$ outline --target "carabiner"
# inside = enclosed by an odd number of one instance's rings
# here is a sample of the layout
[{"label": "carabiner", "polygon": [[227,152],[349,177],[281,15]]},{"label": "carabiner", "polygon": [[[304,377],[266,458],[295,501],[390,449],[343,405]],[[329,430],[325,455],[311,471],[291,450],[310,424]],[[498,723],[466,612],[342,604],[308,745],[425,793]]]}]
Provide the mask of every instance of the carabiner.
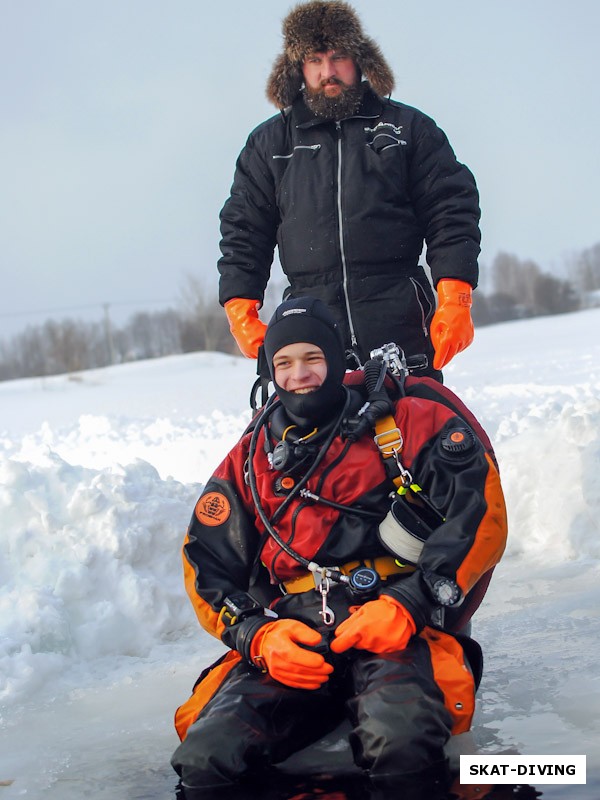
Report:
[{"label": "carabiner", "polygon": [[322,608],[319,614],[323,619],[324,624],[331,627],[335,622],[335,615],[332,609],[327,605],[327,598],[330,587],[330,580],[326,575],[322,573],[320,583],[318,589],[322,598]]}]

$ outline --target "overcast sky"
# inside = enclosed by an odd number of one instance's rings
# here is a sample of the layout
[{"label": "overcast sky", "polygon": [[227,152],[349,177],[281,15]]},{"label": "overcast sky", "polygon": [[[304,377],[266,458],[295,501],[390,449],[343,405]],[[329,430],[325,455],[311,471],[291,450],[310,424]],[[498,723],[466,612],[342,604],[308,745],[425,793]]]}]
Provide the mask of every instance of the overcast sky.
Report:
[{"label": "overcast sky", "polygon": [[[281,49],[280,21],[294,3],[281,0],[238,0],[207,4],[199,0],[0,0],[0,253],[2,276],[0,296],[0,338],[49,317],[101,316],[103,303],[111,303],[111,314],[127,315],[141,306],[153,311],[180,297],[187,273],[204,279],[209,289],[217,289],[218,213],[230,187],[235,159],[251,129],[277,111],[265,100],[264,87],[274,59]],[[600,5],[596,0],[422,0],[358,0],[354,3],[367,33],[377,40],[396,75],[394,98],[422,109],[446,131],[459,159],[471,167],[479,184],[483,212],[482,286],[487,268],[500,249],[536,261],[545,269],[559,271],[569,256],[600,241],[599,55]]]}]

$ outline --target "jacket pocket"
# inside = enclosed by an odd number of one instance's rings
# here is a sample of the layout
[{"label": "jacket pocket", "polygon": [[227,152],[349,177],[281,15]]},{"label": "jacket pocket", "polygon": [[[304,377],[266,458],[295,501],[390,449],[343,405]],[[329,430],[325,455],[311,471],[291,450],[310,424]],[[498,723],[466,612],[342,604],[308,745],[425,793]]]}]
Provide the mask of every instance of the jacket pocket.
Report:
[{"label": "jacket pocket", "polygon": [[290,159],[294,157],[298,151],[310,151],[313,158],[321,148],[321,144],[314,144],[312,145],[298,145],[294,146],[292,152],[284,154],[276,154],[272,155],[272,159],[276,160],[283,159],[283,160]]},{"label": "jacket pocket", "polygon": [[367,146],[375,153],[379,154],[392,148],[403,147],[407,145],[406,141],[393,134],[387,133],[379,133],[374,136],[372,140],[367,143]]},{"label": "jacket pocket", "polygon": [[366,160],[366,165],[367,172],[377,176],[377,180],[385,187],[385,194],[396,201],[398,198],[405,202],[409,199],[410,193],[408,184],[407,153],[406,147],[395,138],[383,133],[377,136],[371,141],[365,142]]}]

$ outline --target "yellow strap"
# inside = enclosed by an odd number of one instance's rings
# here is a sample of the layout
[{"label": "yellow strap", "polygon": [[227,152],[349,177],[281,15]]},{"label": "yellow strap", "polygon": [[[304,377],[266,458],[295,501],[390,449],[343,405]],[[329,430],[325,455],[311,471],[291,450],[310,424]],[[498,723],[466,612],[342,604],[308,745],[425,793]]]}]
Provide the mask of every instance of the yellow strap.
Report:
[{"label": "yellow strap", "polygon": [[380,451],[381,455],[384,460],[394,457],[400,470],[400,474],[391,480],[398,490],[406,485],[406,477],[400,464],[399,457],[402,451],[404,442],[400,429],[398,428],[395,420],[390,414],[377,420],[375,424],[375,435],[374,440]]},{"label": "yellow strap", "polygon": [[378,419],[375,424],[375,442],[384,458],[389,458],[402,451],[403,445],[403,438],[394,418],[390,415]]}]

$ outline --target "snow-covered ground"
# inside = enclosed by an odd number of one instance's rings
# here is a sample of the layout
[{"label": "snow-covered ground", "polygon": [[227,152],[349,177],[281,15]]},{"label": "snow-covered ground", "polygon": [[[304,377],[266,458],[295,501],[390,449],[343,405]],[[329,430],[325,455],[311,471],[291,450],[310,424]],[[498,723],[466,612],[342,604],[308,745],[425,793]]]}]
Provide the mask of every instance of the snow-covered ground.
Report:
[{"label": "snow-covered ground", "polygon": [[[180,356],[70,375],[0,383],[0,799],[59,800],[89,796],[97,800],[172,797],[176,781],[168,762],[177,741],[172,725],[173,710],[187,697],[198,672],[222,651],[222,646],[199,629],[182,587],[180,544],[199,490],[249,420],[248,399],[255,366],[246,360],[213,353]],[[476,742],[487,752],[517,751],[527,754],[588,754],[588,773],[600,767],[600,309],[577,314],[504,324],[478,330],[475,343],[446,370],[446,381],[476,413],[492,437],[501,467],[510,520],[509,546],[475,622],[475,632],[487,659],[475,726]],[[585,787],[573,786],[566,795],[545,786],[543,797],[593,797]]]}]

